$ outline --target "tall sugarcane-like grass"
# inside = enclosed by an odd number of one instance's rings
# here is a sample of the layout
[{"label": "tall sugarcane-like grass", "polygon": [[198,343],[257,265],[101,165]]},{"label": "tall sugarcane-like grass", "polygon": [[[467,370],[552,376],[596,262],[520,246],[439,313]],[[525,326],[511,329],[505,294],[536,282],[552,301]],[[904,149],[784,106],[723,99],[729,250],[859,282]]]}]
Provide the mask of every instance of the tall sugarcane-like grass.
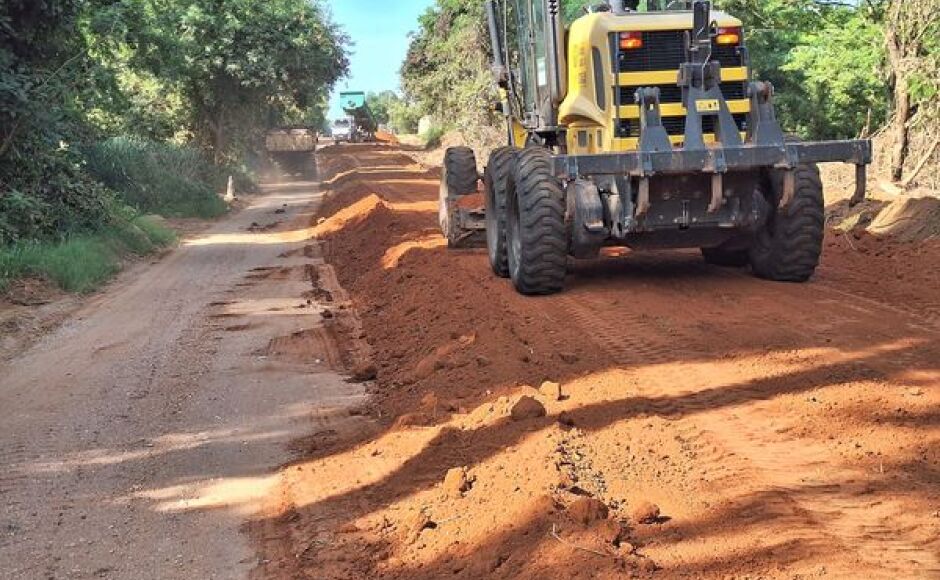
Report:
[{"label": "tall sugarcane-like grass", "polygon": [[87,172],[118,195],[106,203],[104,222],[75,229],[58,237],[16,241],[0,246],[0,293],[15,279],[30,276],[44,278],[69,292],[89,292],[98,287],[120,270],[124,258],[129,255],[145,255],[175,242],[175,232],[164,225],[160,218],[141,214],[158,214],[170,217],[216,217],[227,211],[227,206],[217,193],[224,189],[229,175],[234,175],[239,192],[253,189],[254,185],[246,173],[235,168],[214,166],[200,151],[193,148],[132,138],[119,137],[100,142],[83,150]]},{"label": "tall sugarcane-like grass", "polygon": [[214,165],[199,151],[193,148],[167,143],[161,143],[126,137],[117,137],[95,144],[86,152],[87,166],[90,173],[121,196],[123,201],[143,212],[175,217],[194,217],[209,218],[221,215],[227,209],[217,192],[224,190],[228,175],[233,172],[241,182],[247,181],[246,175],[239,171]]}]

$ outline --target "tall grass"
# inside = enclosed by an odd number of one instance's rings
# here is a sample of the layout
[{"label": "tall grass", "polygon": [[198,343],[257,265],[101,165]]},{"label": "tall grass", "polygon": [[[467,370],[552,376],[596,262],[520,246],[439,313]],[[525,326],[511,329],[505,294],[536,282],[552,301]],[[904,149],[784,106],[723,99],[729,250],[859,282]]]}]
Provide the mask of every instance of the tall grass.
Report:
[{"label": "tall grass", "polygon": [[445,133],[445,128],[438,126],[433,126],[420,135],[421,139],[423,140],[425,149],[431,149],[440,146],[442,138]]},{"label": "tall grass", "polygon": [[241,184],[250,183],[245,174],[235,169],[216,166],[199,151],[193,148],[167,143],[161,143],[125,137],[117,137],[95,144],[86,153],[88,170],[93,176],[118,193],[125,202],[143,212],[178,217],[196,217],[209,218],[221,215],[227,208],[216,192],[224,189],[229,174],[235,174]]},{"label": "tall grass", "polygon": [[143,255],[175,242],[175,233],[155,219],[145,216],[141,216],[126,220],[117,220],[94,233],[77,234],[58,242],[22,242],[6,246],[0,246],[0,291],[5,290],[14,279],[26,276],[35,276],[48,279],[64,290],[71,292],[88,292],[98,287],[121,269],[122,258],[128,254]]}]

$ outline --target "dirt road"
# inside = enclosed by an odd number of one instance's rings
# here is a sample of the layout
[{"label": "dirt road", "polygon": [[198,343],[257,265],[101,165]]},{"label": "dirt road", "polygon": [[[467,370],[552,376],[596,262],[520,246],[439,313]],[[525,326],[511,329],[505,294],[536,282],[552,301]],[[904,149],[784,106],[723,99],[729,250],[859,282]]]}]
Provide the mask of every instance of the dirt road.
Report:
[{"label": "dirt road", "polygon": [[863,237],[829,235],[819,274],[807,285],[770,284],[739,271],[706,266],[696,252],[625,254],[575,266],[563,295],[524,299],[490,274],[483,251],[447,252],[434,224],[438,172],[423,168],[394,147],[354,146],[324,151],[328,193],[315,231],[360,315],[377,370],[368,411],[371,428],[351,435],[335,432],[303,442],[304,457],[280,473],[264,519],[251,529],[264,559],[254,576],[286,578],[601,578],[631,576],[715,578],[940,578],[940,312],[940,243],[900,244]]},{"label": "dirt road", "polygon": [[563,295],[525,299],[490,273],[483,251],[447,251],[435,225],[438,175],[393,146],[360,145],[328,148],[319,155],[321,182],[267,188],[248,208],[187,241],[163,261],[119,281],[84,305],[72,319],[0,370],[0,578],[254,578],[258,579],[459,578],[940,578],[940,243],[905,244],[858,235],[828,236],[822,267],[809,285],[775,284],[704,264],[696,252],[618,253],[574,266]]},{"label": "dirt road", "polygon": [[71,320],[0,371],[0,577],[7,579],[66,578],[240,578],[258,564],[255,552],[240,529],[275,483],[275,469],[294,457],[287,443],[301,436],[354,421],[338,410],[359,401],[363,389],[335,373],[344,363],[329,337],[337,320],[324,304],[340,291],[308,238],[307,224],[319,198],[313,182],[268,187],[245,209],[190,240],[155,266],[123,278],[89,301]]}]

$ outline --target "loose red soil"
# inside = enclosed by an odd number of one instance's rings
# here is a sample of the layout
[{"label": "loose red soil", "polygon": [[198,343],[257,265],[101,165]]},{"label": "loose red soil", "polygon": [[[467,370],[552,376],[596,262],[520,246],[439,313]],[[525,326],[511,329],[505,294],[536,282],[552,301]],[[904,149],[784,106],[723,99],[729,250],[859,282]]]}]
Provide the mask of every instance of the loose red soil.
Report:
[{"label": "loose red soil", "polygon": [[745,272],[706,266],[696,252],[608,253],[611,257],[574,265],[564,294],[542,298],[523,298],[490,272],[483,250],[448,251],[436,228],[439,172],[423,168],[392,146],[343,146],[319,154],[326,197],[313,229],[361,321],[361,334],[341,337],[341,344],[367,341],[374,370],[368,414],[375,428],[302,447],[304,453],[281,473],[280,493],[263,523],[252,530],[262,556],[257,578],[479,578],[762,577],[933,577],[940,573],[940,392],[939,245],[935,242],[913,245],[854,234],[828,235],[822,266],[812,282],[798,286],[757,281]]}]

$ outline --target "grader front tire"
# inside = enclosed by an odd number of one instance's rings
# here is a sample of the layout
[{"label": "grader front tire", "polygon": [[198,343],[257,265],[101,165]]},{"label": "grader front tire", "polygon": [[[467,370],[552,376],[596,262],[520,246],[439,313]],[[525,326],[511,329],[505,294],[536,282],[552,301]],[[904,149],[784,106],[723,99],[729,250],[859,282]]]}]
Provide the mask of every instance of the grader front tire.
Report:
[{"label": "grader front tire", "polygon": [[517,149],[513,147],[501,147],[492,152],[484,172],[485,210],[486,238],[489,261],[493,271],[497,276],[506,278],[510,275],[508,262],[507,245],[507,197],[512,194],[512,171]]},{"label": "grader front tire", "polygon": [[[759,277],[775,281],[804,282],[812,276],[818,263],[822,248],[825,224],[823,191],[818,169],[814,164],[804,164],[796,168],[794,197],[784,209],[777,208],[763,230],[758,233],[750,250],[750,260],[753,271]],[[775,189],[779,191],[781,187],[779,183]]]},{"label": "grader front tire", "polygon": [[562,290],[566,273],[568,244],[565,222],[565,195],[561,184],[553,173],[553,160],[550,152],[536,146],[519,151],[513,172],[513,193],[508,197],[507,217],[508,263],[511,280],[517,291],[527,295],[542,295],[555,293]]}]

